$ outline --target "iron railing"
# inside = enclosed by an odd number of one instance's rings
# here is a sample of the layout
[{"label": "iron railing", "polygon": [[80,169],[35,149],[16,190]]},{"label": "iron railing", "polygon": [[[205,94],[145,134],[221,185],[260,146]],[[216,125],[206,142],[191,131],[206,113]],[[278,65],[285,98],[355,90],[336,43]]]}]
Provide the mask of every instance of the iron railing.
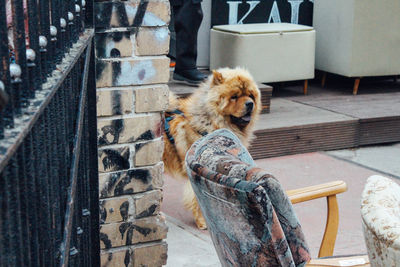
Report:
[{"label": "iron railing", "polygon": [[96,115],[95,69],[93,41],[93,1],[80,0],[0,0],[0,202],[0,266],[99,266],[99,232]]}]

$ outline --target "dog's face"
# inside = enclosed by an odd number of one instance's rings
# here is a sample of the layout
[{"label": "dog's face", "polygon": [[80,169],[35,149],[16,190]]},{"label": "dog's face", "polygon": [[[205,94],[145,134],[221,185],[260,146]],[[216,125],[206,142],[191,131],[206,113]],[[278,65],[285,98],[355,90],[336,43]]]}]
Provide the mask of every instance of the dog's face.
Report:
[{"label": "dog's face", "polygon": [[246,129],[254,120],[261,110],[260,92],[256,84],[249,73],[245,70],[241,69],[223,69],[213,72],[212,80],[209,95],[213,101],[219,114],[223,115],[228,122],[242,130]]}]

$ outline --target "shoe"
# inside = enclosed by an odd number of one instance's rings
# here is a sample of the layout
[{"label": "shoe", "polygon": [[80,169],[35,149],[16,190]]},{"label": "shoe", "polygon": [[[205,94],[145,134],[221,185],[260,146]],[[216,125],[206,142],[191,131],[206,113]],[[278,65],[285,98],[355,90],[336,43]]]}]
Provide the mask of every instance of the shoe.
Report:
[{"label": "shoe", "polygon": [[191,69],[189,70],[183,70],[179,71],[175,70],[173,75],[173,79],[176,81],[182,82],[186,83],[190,85],[197,85],[204,81],[207,77],[207,75],[206,75],[198,70],[199,69]]}]

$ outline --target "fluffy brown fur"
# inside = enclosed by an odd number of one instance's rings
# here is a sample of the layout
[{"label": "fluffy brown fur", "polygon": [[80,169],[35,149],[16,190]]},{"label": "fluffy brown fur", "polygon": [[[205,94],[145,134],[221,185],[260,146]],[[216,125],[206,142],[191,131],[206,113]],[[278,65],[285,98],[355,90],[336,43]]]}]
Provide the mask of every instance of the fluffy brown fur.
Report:
[{"label": "fluffy brown fur", "polygon": [[[238,68],[234,69],[223,68],[213,72],[205,83],[190,96],[183,99],[177,99],[172,93],[170,96],[170,103],[168,111],[172,111],[177,109],[184,113],[181,115],[177,114],[173,115],[167,112],[166,116],[174,116],[169,123],[170,127],[170,135],[174,140],[173,144],[164,132],[165,145],[163,157],[166,171],[175,177],[181,177],[187,179],[185,164],[184,162],[186,153],[192,144],[197,140],[202,137],[202,133],[210,133],[218,129],[225,128],[229,129],[236,134],[246,147],[253,137],[253,132],[254,124],[261,110],[260,92],[256,84],[251,76],[246,70]],[[185,187],[183,201],[186,208],[192,211],[197,227],[201,229],[206,229],[206,224],[188,179],[187,183]]]}]

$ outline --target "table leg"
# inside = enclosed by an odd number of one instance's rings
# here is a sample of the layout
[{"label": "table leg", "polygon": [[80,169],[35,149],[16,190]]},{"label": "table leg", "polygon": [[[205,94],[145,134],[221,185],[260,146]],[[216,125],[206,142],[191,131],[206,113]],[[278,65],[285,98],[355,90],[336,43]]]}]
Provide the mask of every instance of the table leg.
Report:
[{"label": "table leg", "polygon": [[307,96],[308,91],[307,93],[308,87],[308,80],[304,80],[303,92],[305,96],[306,94]]},{"label": "table leg", "polygon": [[360,82],[360,79],[362,78],[356,78],[354,82],[353,93],[353,95],[357,95],[358,90]]},{"label": "table leg", "polygon": [[325,85],[327,74],[328,73],[324,72],[323,73],[321,81],[321,87],[325,87]]}]

